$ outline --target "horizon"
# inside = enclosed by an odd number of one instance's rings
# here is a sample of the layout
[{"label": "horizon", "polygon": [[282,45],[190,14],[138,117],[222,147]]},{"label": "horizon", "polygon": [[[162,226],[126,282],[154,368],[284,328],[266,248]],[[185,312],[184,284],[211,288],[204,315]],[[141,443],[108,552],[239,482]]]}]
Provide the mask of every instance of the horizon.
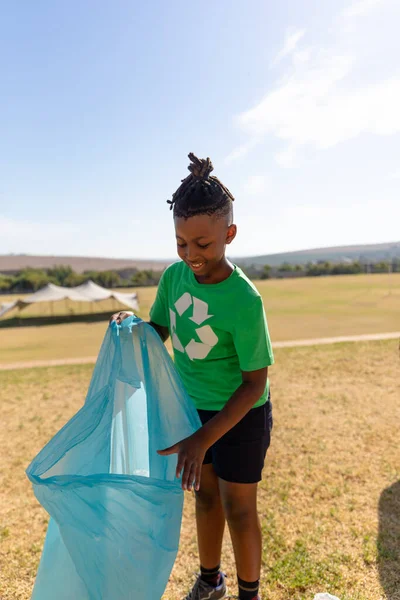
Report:
[{"label": "horizon", "polygon": [[[386,242],[359,244],[345,244],[338,246],[331,246],[315,247],[271,253],[264,253],[257,255],[248,255],[232,256],[232,258],[239,259],[245,259],[256,258],[266,256],[273,256],[280,255],[322,251],[349,250],[361,247],[369,248],[383,246],[400,246],[400,240]],[[64,258],[92,258],[110,260],[122,260],[154,262],[164,262],[177,260],[171,256],[165,259],[158,257],[145,257],[125,256],[123,257],[99,255],[67,254],[42,254],[16,253],[0,254],[0,258],[15,256],[16,257],[23,257]]]}]

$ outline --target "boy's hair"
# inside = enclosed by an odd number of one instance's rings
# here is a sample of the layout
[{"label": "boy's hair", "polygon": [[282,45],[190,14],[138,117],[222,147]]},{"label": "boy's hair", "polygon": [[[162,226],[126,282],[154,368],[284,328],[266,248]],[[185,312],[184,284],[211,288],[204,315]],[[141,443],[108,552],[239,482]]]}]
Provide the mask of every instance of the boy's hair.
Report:
[{"label": "boy's hair", "polygon": [[198,215],[214,215],[218,217],[228,216],[231,221],[233,217],[232,203],[234,198],[230,191],[221,183],[217,177],[209,175],[213,170],[213,165],[210,158],[204,159],[199,159],[192,152],[188,156],[191,162],[188,168],[191,174],[183,180],[180,186],[172,196],[172,200],[166,201],[170,204],[170,208],[173,212],[174,217],[181,217],[185,219]]}]

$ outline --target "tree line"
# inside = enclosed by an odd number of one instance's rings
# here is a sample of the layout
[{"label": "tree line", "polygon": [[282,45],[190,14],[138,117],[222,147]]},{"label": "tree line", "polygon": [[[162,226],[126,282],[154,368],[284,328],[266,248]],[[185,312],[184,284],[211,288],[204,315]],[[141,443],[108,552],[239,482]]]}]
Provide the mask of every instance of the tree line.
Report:
[{"label": "tree line", "polygon": [[304,265],[298,264],[283,263],[282,265],[275,267],[268,265],[258,268],[251,267],[247,269],[247,274],[253,277],[258,273],[258,277],[262,279],[277,278],[302,277],[310,277],[334,275],[346,275],[368,273],[400,273],[400,258],[396,258],[391,260],[384,260],[373,263],[366,263],[359,261],[352,261],[336,263],[328,261],[322,261],[315,263],[308,263]]},{"label": "tree line", "polygon": [[26,268],[13,275],[4,274],[0,274],[0,293],[26,293],[34,292],[50,283],[60,286],[67,287],[75,287],[89,280],[93,281],[99,285],[106,288],[129,287],[137,287],[157,285],[161,276],[161,272],[150,270],[146,270],[128,269],[121,272],[113,270],[99,271],[87,271],[83,273],[76,273],[70,266],[60,265],[53,268],[47,269]]},{"label": "tree line", "polygon": [[[50,283],[65,287],[74,287],[83,283],[89,279],[106,288],[157,286],[162,273],[160,271],[131,269],[96,271],[89,271],[82,273],[76,273],[70,266],[60,265],[49,269],[26,268],[13,275],[0,274],[0,293],[29,293],[34,292]],[[268,265],[261,266],[257,265],[243,267],[245,272],[251,279],[260,279],[302,277],[368,273],[388,273],[393,272],[400,273],[400,257],[392,260],[370,263],[365,263],[358,261],[335,263],[324,261],[304,265],[285,263],[276,267]]]}]

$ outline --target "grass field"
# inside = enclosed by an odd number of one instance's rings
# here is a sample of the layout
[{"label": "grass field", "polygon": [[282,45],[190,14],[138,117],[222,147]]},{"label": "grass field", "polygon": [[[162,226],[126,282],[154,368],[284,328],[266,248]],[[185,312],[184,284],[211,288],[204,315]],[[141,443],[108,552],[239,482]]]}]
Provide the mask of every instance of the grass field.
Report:
[{"label": "grass field", "polygon": [[[398,331],[400,327],[400,274],[345,276],[264,281],[256,283],[263,296],[273,341],[301,339]],[[104,334],[107,321],[95,322],[89,322],[27,327],[0,328],[0,364],[23,361],[96,356]],[[139,288],[140,316],[146,319],[155,296],[155,288]],[[118,308],[110,303],[110,314]],[[8,297],[1,297],[0,302],[6,302]]]},{"label": "grass field", "polygon": [[[317,591],[330,591],[343,600],[400,600],[400,461],[398,438],[400,418],[400,360],[397,341],[387,341],[276,350],[276,364],[271,370],[274,417],[273,439],[260,492],[260,509],[264,538],[262,594],[270,600],[311,600]],[[30,596],[47,524],[47,516],[34,497],[24,470],[36,453],[82,404],[92,370],[91,366],[66,366],[0,373],[0,397],[2,420],[0,431],[0,585],[1,600],[27,600]],[[168,600],[179,600],[190,584],[192,572],[197,569],[192,496],[187,495],[179,556],[164,598]],[[224,551],[224,566],[233,584],[235,580],[233,557],[227,538]]]}]

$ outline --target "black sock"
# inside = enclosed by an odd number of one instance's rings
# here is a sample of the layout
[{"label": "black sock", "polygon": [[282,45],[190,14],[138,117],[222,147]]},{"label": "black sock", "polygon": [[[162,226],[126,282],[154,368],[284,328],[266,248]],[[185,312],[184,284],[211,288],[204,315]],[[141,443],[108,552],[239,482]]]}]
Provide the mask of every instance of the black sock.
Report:
[{"label": "black sock", "polygon": [[259,580],[252,582],[247,582],[243,580],[238,577],[239,595],[239,600],[253,600],[258,597],[259,585]]},{"label": "black sock", "polygon": [[215,568],[211,569],[207,569],[201,566],[200,567],[201,575],[201,579],[210,585],[214,587],[218,586],[220,582],[220,565],[217,565]]}]

